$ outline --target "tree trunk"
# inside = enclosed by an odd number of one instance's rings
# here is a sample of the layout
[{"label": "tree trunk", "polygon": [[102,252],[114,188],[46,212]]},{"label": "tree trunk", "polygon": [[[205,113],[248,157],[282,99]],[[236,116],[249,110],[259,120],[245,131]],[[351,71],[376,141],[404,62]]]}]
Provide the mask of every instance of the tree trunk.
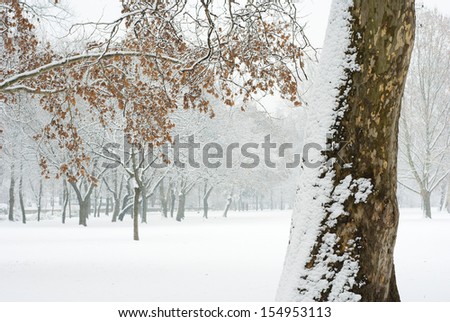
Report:
[{"label": "tree trunk", "polygon": [[184,193],[180,192],[178,199],[178,206],[176,218],[177,221],[182,221],[185,217],[185,204],[186,196]]},{"label": "tree trunk", "polygon": [[86,219],[89,219],[89,217],[91,214],[91,205],[92,203],[91,196],[90,194],[84,198],[86,198],[86,200],[87,206],[85,207],[89,210],[86,213]]},{"label": "tree trunk", "polygon": [[71,194],[69,188],[68,190],[68,206],[69,214],[69,218],[72,218],[72,209]]},{"label": "tree trunk", "polygon": [[97,217],[100,217],[101,207],[102,207],[103,197],[100,195],[97,209],[96,214],[97,212]]},{"label": "tree trunk", "polygon": [[39,186],[37,202],[37,221],[39,222],[41,219],[42,200],[43,190],[43,181],[41,177],[39,181]]},{"label": "tree trunk", "polygon": [[68,191],[68,206],[69,214],[69,218],[72,218],[72,208],[71,197],[69,189]]},{"label": "tree trunk", "polygon": [[243,210],[243,203],[242,196],[242,192],[239,193],[238,206],[238,210],[239,212]]},{"label": "tree trunk", "polygon": [[444,206],[449,214],[450,212],[450,173],[448,176],[448,181],[447,185],[446,194],[444,205]]},{"label": "tree trunk", "polygon": [[147,217],[148,201],[148,197],[146,194],[146,190],[144,186],[142,189],[142,209],[141,222],[143,223],[147,223]]},{"label": "tree trunk", "polygon": [[309,155],[302,174],[292,221],[291,236],[277,299],[284,301],[399,301],[394,268],[393,255],[398,223],[398,208],[396,196],[398,132],[398,122],[403,91],[413,44],[415,28],[414,0],[354,0],[352,7],[343,1],[334,0],[333,5],[315,91],[311,96],[315,100],[310,108],[314,114],[308,127],[309,140],[326,148],[323,152],[313,151]]},{"label": "tree trunk", "polygon": [[93,207],[94,211],[93,216],[94,218],[97,217],[97,213],[98,207],[97,208],[98,202],[98,194],[100,193],[95,193],[94,196],[94,205]]},{"label": "tree trunk", "polygon": [[155,203],[156,199],[153,193],[152,193],[149,198],[150,198],[151,203],[151,207],[153,208],[155,207]]},{"label": "tree trunk", "polygon": [[213,190],[213,187],[207,188],[207,185],[205,185],[205,189],[203,199],[203,218],[207,219],[208,217],[208,209],[209,211],[208,199],[212,190]]},{"label": "tree trunk", "polygon": [[51,205],[51,216],[53,219],[54,214],[55,198],[55,189],[53,184],[52,186],[52,193],[50,201]]},{"label": "tree trunk", "polygon": [[23,195],[23,182],[22,167],[22,163],[20,167],[20,171],[19,188],[19,202],[21,210],[22,218],[22,223],[25,224],[26,224],[26,213]]},{"label": "tree trunk", "polygon": [[78,200],[79,204],[79,225],[86,226],[87,226],[87,221],[88,215],[90,211],[90,199],[88,198],[84,200]]},{"label": "tree trunk", "polygon": [[270,210],[273,210],[274,208],[273,194],[273,190],[271,188],[270,193]]},{"label": "tree trunk", "polygon": [[133,214],[133,238],[136,242],[137,241],[139,240],[139,200],[141,191],[140,188],[136,187],[134,189]]},{"label": "tree trunk", "polygon": [[105,215],[108,216],[109,216],[110,204],[110,199],[112,198],[108,197],[106,199],[105,211]]},{"label": "tree trunk", "polygon": [[280,210],[284,210],[284,203],[283,196],[283,192],[281,189],[280,196]]},{"label": "tree trunk", "polygon": [[91,202],[90,198],[93,188],[92,184],[88,189],[84,197],[83,197],[80,189],[82,189],[77,186],[76,182],[70,182],[70,183],[76,194],[78,203],[79,205],[79,225],[86,226],[87,226],[87,219],[89,216],[91,209]]},{"label": "tree trunk", "polygon": [[164,185],[164,180],[162,180],[159,186],[159,193],[161,208],[161,215],[166,218],[167,218],[168,208],[168,202]]},{"label": "tree trunk", "polygon": [[421,192],[422,202],[422,207],[423,213],[425,218],[430,219],[432,218],[431,207],[431,192],[427,191],[423,191]]},{"label": "tree trunk", "polygon": [[204,197],[203,200],[203,218],[208,219],[208,207],[209,209],[208,201],[207,197]]},{"label": "tree trunk", "polygon": [[63,183],[63,201],[62,218],[62,223],[65,224],[66,216],[66,211],[69,199],[68,187],[67,186],[67,182],[64,178]]},{"label": "tree trunk", "polygon": [[447,186],[447,190],[446,205],[446,209],[449,214],[450,212],[450,182]]},{"label": "tree trunk", "polygon": [[118,196],[114,195],[114,206],[112,218],[112,222],[116,222],[119,215],[120,209],[120,198]]},{"label": "tree trunk", "polygon": [[14,221],[14,216],[15,196],[15,178],[14,163],[11,163],[10,185],[9,190],[9,212],[8,217],[9,221]]},{"label": "tree trunk", "polygon": [[230,194],[227,199],[226,205],[223,213],[223,217],[226,218],[227,218],[227,216],[229,209],[231,205],[232,199],[232,194]]},{"label": "tree trunk", "polygon": [[128,203],[131,197],[129,193],[127,193],[124,197],[122,201],[122,204],[121,209],[119,212],[118,220],[123,221],[124,217],[128,212],[130,208],[130,203]]},{"label": "tree trunk", "polygon": [[175,201],[176,201],[175,197],[175,193],[173,187],[174,186],[170,187],[170,216],[172,219],[174,215],[175,205]]},{"label": "tree trunk", "polygon": [[[120,212],[121,206],[120,208],[120,203],[123,184],[123,180],[124,176],[122,174],[121,179],[120,187],[119,188],[117,177],[117,170],[115,169],[113,174],[114,178],[114,190],[109,189],[112,193],[114,203],[113,207],[112,222],[116,222]],[[106,183],[106,184],[108,188],[107,181]]]}]

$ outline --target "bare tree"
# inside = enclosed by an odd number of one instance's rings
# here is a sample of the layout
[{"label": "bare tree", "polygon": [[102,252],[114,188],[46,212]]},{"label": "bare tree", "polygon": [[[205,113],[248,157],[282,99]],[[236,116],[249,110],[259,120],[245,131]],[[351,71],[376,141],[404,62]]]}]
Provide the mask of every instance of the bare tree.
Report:
[{"label": "bare tree", "polygon": [[417,36],[410,70],[406,85],[400,128],[401,137],[400,156],[407,166],[406,174],[398,179],[401,185],[421,196],[423,210],[425,218],[431,218],[431,195],[449,174],[450,130],[448,126],[450,122],[450,91],[447,85],[450,81],[450,76],[448,72],[450,68],[450,18],[444,16],[435,11],[420,9],[418,15]]}]

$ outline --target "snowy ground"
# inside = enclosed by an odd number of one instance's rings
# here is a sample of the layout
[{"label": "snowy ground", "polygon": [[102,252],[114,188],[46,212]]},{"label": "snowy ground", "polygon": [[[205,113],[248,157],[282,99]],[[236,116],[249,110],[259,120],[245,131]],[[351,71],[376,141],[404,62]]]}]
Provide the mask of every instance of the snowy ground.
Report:
[{"label": "snowy ground", "polygon": [[[3,215],[0,222],[0,301],[273,301],[283,262],[289,231],[290,211],[280,212],[270,212],[230,213],[229,218],[220,218],[218,213],[212,213],[213,218],[204,221],[197,213],[190,213],[182,224],[152,215],[148,224],[141,227],[141,242],[132,242],[131,220],[111,225],[107,217],[91,219],[87,228],[79,227],[74,217],[64,227],[57,221],[31,222],[25,225],[6,222]],[[396,253],[398,282],[403,301],[450,301],[450,252],[450,215],[438,213],[433,220],[424,220],[418,209],[402,209]]]}]

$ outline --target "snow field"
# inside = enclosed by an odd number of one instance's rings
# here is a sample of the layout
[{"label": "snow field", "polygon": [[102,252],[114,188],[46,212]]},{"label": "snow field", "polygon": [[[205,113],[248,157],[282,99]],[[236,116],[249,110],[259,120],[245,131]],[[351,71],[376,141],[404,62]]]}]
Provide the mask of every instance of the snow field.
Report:
[{"label": "snow field", "polygon": [[[278,285],[289,235],[291,211],[267,211],[246,213],[230,212],[228,218],[220,218],[221,212],[211,212],[211,219],[203,220],[200,214],[189,212],[185,221],[181,223],[155,215],[149,216],[149,223],[141,226],[141,242],[132,241],[132,224],[130,218],[116,224],[110,223],[108,217],[90,218],[87,228],[77,226],[77,218],[71,218],[63,227],[58,219],[26,223],[10,223],[0,217],[0,301],[273,301]],[[436,214],[433,220],[422,219],[420,209],[402,209],[396,252],[396,267],[398,284],[403,301],[450,301],[450,258],[448,249],[450,242],[450,214]]]}]

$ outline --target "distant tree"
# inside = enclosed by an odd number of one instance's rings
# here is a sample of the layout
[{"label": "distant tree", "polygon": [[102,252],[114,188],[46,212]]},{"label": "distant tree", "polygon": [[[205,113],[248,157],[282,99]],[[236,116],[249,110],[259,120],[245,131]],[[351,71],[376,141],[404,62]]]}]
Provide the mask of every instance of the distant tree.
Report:
[{"label": "distant tree", "polygon": [[431,195],[444,181],[449,174],[450,150],[450,92],[448,85],[450,81],[450,75],[448,71],[450,67],[450,19],[434,10],[419,9],[414,53],[406,85],[400,128],[400,156],[407,166],[407,175],[400,177],[399,181],[401,185],[421,196],[423,210],[425,218],[431,218]]},{"label": "distant tree", "polygon": [[[196,109],[214,116],[212,102],[218,100],[229,106],[235,106],[239,99],[244,109],[246,103],[261,95],[277,92],[284,98],[300,106],[298,84],[303,76],[305,49],[309,44],[296,20],[296,10],[290,1],[280,3],[266,0],[241,4],[234,1],[226,1],[220,4],[201,0],[188,6],[185,1],[163,1],[123,0],[122,16],[109,24],[91,24],[110,33],[104,41],[94,41],[70,55],[62,55],[42,44],[32,35],[34,28],[23,1],[7,0],[0,8],[0,13],[3,24],[2,38],[3,42],[2,61],[9,63],[0,77],[0,101],[13,101],[17,92],[23,92],[40,98],[40,104],[52,117],[40,139],[58,140],[60,148],[66,150],[70,159],[59,167],[57,176],[66,175],[71,184],[91,168],[91,157],[83,151],[84,143],[75,119],[90,118],[107,128],[118,113],[124,116],[126,126],[123,130],[130,143],[138,146],[157,145],[173,141],[169,131],[174,125],[169,116],[176,108]],[[76,109],[83,101],[90,109]],[[25,64],[13,64],[17,58],[24,59]],[[120,29],[125,29],[125,37],[117,36]],[[79,169],[75,173],[66,171],[74,171],[73,165]],[[17,29],[25,31],[18,36]],[[44,168],[47,163],[43,160],[41,164]],[[87,175],[88,180],[96,177]]]}]

